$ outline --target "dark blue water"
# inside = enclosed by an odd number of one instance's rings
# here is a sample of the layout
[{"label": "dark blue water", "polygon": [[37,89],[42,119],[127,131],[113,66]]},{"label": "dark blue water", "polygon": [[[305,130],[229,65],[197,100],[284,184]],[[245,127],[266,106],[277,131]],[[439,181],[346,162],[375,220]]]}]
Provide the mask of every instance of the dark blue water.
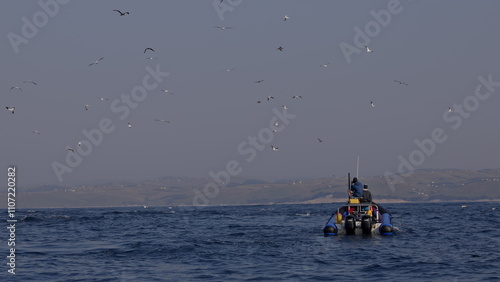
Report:
[{"label": "dark blue water", "polygon": [[50,209],[19,211],[16,233],[16,275],[8,274],[6,243],[9,235],[2,227],[2,251],[5,259],[0,281],[209,281],[274,280],[289,281],[318,280],[401,281],[406,280],[441,281],[465,281],[500,280],[500,202],[484,203],[384,204],[393,214],[393,224],[399,229],[397,235],[389,237],[377,236],[323,237],[322,227],[338,204],[207,207],[199,209],[174,207],[75,209]]}]

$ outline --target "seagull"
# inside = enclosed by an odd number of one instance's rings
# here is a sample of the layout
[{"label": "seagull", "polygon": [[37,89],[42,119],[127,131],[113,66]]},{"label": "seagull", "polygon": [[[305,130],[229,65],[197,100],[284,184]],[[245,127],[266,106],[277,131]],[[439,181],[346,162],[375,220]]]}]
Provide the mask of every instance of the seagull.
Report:
[{"label": "seagull", "polygon": [[282,51],[283,51],[284,48],[281,46],[280,45],[277,49],[277,50]]},{"label": "seagull", "polygon": [[107,98],[98,97],[99,100],[103,101],[110,100]]},{"label": "seagull", "polygon": [[290,19],[290,17],[286,15],[283,17],[284,21],[285,21],[289,19]]},{"label": "seagull", "polygon": [[450,107],[449,106],[448,112],[453,112],[452,108]]},{"label": "seagull", "polygon": [[319,143],[323,142],[323,140],[319,138],[317,138],[318,142],[321,142]]},{"label": "seagull", "polygon": [[261,83],[265,80],[256,80],[258,81],[254,81],[254,83]]},{"label": "seagull", "polygon": [[6,109],[12,113],[13,115],[14,113],[15,107],[6,107]]},{"label": "seagull", "polygon": [[294,99],[301,98],[303,97],[299,95],[294,95],[292,98]]},{"label": "seagull", "polygon": [[322,64],[321,66],[326,68],[326,66],[327,68],[330,63],[324,63],[326,64]]},{"label": "seagull", "polygon": [[271,145],[272,151],[278,151],[278,147],[273,147],[275,146]]},{"label": "seagull", "polygon": [[11,90],[16,89],[21,90],[19,91],[23,91],[21,87],[17,86],[14,86],[10,88]]},{"label": "seagull", "polygon": [[149,58],[145,58],[151,60],[158,59],[155,57],[147,57]]},{"label": "seagull", "polygon": [[33,130],[32,133],[35,134],[39,135],[41,133],[37,130]]},{"label": "seagull", "polygon": [[147,48],[145,48],[144,52],[145,54],[147,50],[151,50],[151,51],[155,52],[154,49],[153,49],[149,47]]},{"label": "seagull", "polygon": [[281,106],[285,109],[287,109],[289,108],[285,105]]},{"label": "seagull", "polygon": [[121,12],[120,10],[114,9],[116,10],[112,10],[117,12],[120,13],[120,16],[123,16],[131,13],[127,12]]},{"label": "seagull", "polygon": [[375,107],[374,103],[371,101],[370,103],[371,107]]},{"label": "seagull", "polygon": [[30,83],[34,85],[37,85],[37,83],[33,81],[29,80],[30,81],[23,81],[23,83]]},{"label": "seagull", "polygon": [[372,48],[371,50],[367,45],[363,46],[365,47],[367,53],[369,53],[373,52]]},{"label": "seagull", "polygon": [[270,99],[274,99],[274,97],[272,96],[268,96],[267,99],[268,102]]},{"label": "seagull", "polygon": [[129,122],[128,124],[128,128],[132,128],[132,126]]},{"label": "seagull", "polygon": [[258,100],[257,103],[259,103],[259,104],[263,102],[260,100]]},{"label": "seagull", "polygon": [[232,27],[220,26],[216,26],[213,28],[217,28],[222,30],[231,29],[232,29]]},{"label": "seagull", "polygon": [[275,127],[279,126],[279,122],[277,120],[274,124]]},{"label": "seagull", "polygon": [[410,86],[406,83],[398,80],[394,80],[394,82],[408,86]]},{"label": "seagull", "polygon": [[234,70],[237,68],[232,68],[228,69],[225,69],[225,71],[229,72]]},{"label": "seagull", "polygon": [[80,141],[76,144],[79,146],[81,146],[82,142]]},{"label": "seagull", "polygon": [[161,91],[169,94],[173,95],[175,94],[170,91],[171,90],[163,89],[161,90]]},{"label": "seagull", "polygon": [[156,121],[161,122],[170,123],[170,121],[161,119],[153,119]]},{"label": "seagull", "polygon": [[103,57],[101,57],[101,58],[95,61],[88,65],[90,66],[96,64],[98,64],[102,59],[103,61]]},{"label": "seagull", "polygon": [[66,150],[66,151],[70,151],[74,153],[75,153],[74,149],[73,149],[70,147],[69,146]]},{"label": "seagull", "polygon": [[86,104],[84,106],[85,110],[88,110],[89,106],[90,105]]}]

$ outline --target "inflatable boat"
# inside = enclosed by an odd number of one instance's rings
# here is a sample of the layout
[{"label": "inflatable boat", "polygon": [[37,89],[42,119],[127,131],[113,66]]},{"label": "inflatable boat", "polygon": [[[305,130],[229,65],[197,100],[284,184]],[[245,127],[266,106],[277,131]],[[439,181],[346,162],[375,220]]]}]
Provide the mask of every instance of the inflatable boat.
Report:
[{"label": "inflatable boat", "polygon": [[349,199],[348,203],[339,207],[335,213],[334,212],[325,225],[323,231],[325,236],[350,235],[362,234],[367,235],[371,234],[390,235],[394,235],[394,228],[391,222],[391,215],[375,203],[363,203],[358,199]]}]

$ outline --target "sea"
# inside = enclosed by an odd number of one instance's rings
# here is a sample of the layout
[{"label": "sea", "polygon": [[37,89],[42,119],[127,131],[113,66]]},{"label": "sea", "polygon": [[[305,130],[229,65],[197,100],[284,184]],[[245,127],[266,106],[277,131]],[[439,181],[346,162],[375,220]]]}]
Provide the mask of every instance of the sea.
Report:
[{"label": "sea", "polygon": [[397,228],[394,236],[364,235],[324,237],[322,230],[324,225],[340,203],[199,207],[126,207],[16,210],[15,241],[15,274],[9,272],[10,249],[7,245],[11,229],[2,228],[1,236],[4,261],[0,281],[277,281],[500,281],[500,202],[449,202],[445,203],[391,203],[381,204],[392,213],[392,223]]}]

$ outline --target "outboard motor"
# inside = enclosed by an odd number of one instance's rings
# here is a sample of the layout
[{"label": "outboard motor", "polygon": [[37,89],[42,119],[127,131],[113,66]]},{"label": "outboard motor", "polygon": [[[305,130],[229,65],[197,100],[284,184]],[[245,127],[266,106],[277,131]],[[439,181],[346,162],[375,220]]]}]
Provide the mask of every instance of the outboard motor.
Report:
[{"label": "outboard motor", "polygon": [[355,217],[351,215],[347,215],[345,218],[345,226],[346,234],[349,235],[354,235],[355,233],[356,226],[356,222]]},{"label": "outboard motor", "polygon": [[372,226],[372,220],[370,215],[363,215],[361,219],[361,228],[364,234],[366,235],[371,234]]},{"label": "outboard motor", "polygon": [[393,227],[391,223],[391,218],[390,214],[386,213],[384,213],[383,215],[382,213],[381,226],[379,227],[379,231],[381,235],[393,235],[394,228]]}]

